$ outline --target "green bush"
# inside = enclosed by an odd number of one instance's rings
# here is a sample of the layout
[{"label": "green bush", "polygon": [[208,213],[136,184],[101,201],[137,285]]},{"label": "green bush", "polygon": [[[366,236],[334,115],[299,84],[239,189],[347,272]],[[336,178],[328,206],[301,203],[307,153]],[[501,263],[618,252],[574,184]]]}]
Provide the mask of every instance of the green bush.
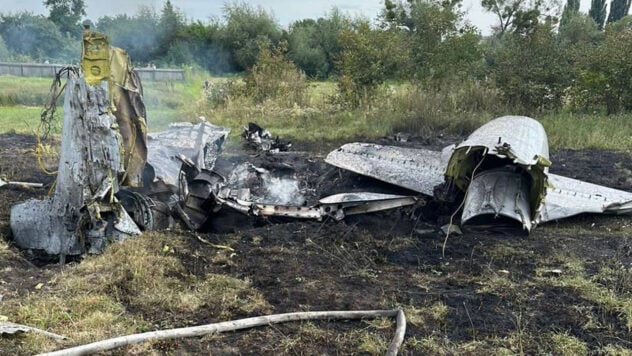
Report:
[{"label": "green bush", "polygon": [[247,95],[251,97],[258,103],[262,102],[269,99],[274,99],[279,103],[286,107],[303,106],[306,100],[305,96],[308,85],[305,74],[297,68],[295,64],[286,59],[287,43],[282,41],[280,44],[272,49],[265,45],[261,45],[259,51],[256,63],[249,71],[245,78],[245,90]]},{"label": "green bush", "polygon": [[600,110],[604,107],[609,115],[625,110],[632,111],[632,63],[629,59],[629,53],[632,53],[632,29],[626,27],[609,25],[606,29],[604,42],[584,53],[579,59],[576,81],[571,89],[573,106],[577,109],[588,110]]}]

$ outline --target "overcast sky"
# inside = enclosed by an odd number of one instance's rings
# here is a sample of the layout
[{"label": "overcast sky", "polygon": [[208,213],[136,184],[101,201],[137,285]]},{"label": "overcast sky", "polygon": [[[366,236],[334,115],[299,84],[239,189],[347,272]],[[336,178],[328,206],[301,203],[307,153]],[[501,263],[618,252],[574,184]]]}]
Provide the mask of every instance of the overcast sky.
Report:
[{"label": "overcast sky", "polygon": [[[280,24],[285,27],[295,20],[321,17],[334,6],[350,16],[362,16],[372,20],[379,14],[385,0],[313,0],[309,1],[291,0],[253,0],[246,3],[262,6],[266,10],[272,12]],[[141,5],[153,7],[159,11],[167,0],[84,0],[86,4],[87,17],[96,21],[100,16],[125,13],[134,14]],[[172,4],[181,10],[188,19],[205,21],[213,17],[218,17],[222,15],[223,0],[171,0]],[[480,0],[463,0],[463,6],[467,13],[467,19],[481,30],[483,34],[489,34],[491,25],[495,23],[495,18],[491,15],[484,12],[480,6]],[[7,13],[22,11],[28,11],[38,14],[47,14],[47,10],[43,5],[43,0],[1,0],[0,12]],[[581,0],[582,10],[586,11],[589,6],[590,0]]]}]

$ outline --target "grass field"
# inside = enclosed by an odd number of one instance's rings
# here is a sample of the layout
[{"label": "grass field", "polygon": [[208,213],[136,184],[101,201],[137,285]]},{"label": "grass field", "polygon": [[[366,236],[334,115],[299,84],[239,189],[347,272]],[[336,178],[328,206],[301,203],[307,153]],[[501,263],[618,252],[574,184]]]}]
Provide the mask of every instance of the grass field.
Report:
[{"label": "grass field", "polygon": [[[144,82],[149,131],[162,131],[172,122],[187,121],[195,122],[199,116],[204,116],[213,123],[230,127],[236,136],[247,122],[256,122],[270,130],[275,135],[299,140],[316,142],[324,140],[340,141],[384,136],[401,131],[430,137],[440,133],[464,135],[483,123],[497,116],[521,113],[507,111],[475,110],[486,99],[478,98],[476,103],[461,103],[467,95],[473,101],[471,92],[459,94],[418,92],[405,85],[388,85],[380,93],[374,103],[358,109],[348,109],[331,101],[337,89],[333,82],[312,82],[308,90],[308,99],[304,105],[288,107],[271,100],[256,104],[244,97],[233,97],[226,103],[217,107],[211,106],[203,94],[202,83],[205,77],[199,75],[185,82]],[[551,148],[594,148],[626,150],[632,147],[632,113],[609,116],[597,113],[589,114],[575,114],[562,112],[537,115],[547,131]],[[51,80],[44,78],[22,78],[0,75],[0,132],[14,131],[24,133],[34,133],[37,128],[41,109],[47,98]],[[227,82],[227,78],[211,78],[213,84]],[[60,104],[57,116],[61,115],[62,109]]]},{"label": "grass field", "polygon": [[[30,325],[68,336],[69,340],[55,341],[36,334],[0,338],[0,354],[32,354],[131,333],[201,324],[286,311],[333,309],[402,308],[406,313],[409,327],[403,348],[404,354],[473,354],[632,355],[630,339],[632,328],[632,243],[629,232],[632,221],[626,216],[589,218],[542,225],[529,236],[493,236],[470,234],[447,239],[426,221],[407,234],[391,234],[387,225],[403,223],[392,215],[387,220],[375,216],[374,226],[343,222],[274,224],[228,234],[199,234],[181,230],[147,233],[108,247],[102,255],[85,257],[80,263],[36,267],[23,256],[27,254],[10,245],[9,208],[0,211],[0,319]],[[495,116],[520,113],[474,110],[485,98],[474,99],[466,106],[459,102],[469,94],[419,92],[403,85],[392,85],[380,92],[380,99],[360,109],[348,109],[331,100],[336,88],[333,82],[311,83],[305,105],[288,107],[272,100],[255,104],[247,98],[235,96],[219,107],[210,104],[202,89],[202,76],[180,83],[144,82],[149,131],[163,130],[171,122],[196,120],[202,114],[212,122],[232,128],[235,136],[246,122],[255,121],[279,136],[307,141],[370,139],[402,131],[430,137],[440,134],[462,135]],[[232,354],[245,353],[286,354],[340,353],[384,354],[395,325],[389,319],[357,322],[308,322],[188,340],[151,342],[125,348],[120,354]],[[561,113],[537,117],[546,128],[552,148],[590,148],[628,150],[632,147],[632,115],[611,116]],[[0,132],[35,133],[50,83],[48,79],[0,77]],[[0,144],[0,164],[23,160],[35,168],[30,142],[19,148]],[[627,153],[618,152],[600,179],[609,178],[629,169]],[[27,198],[24,191],[15,190],[0,197],[0,202],[7,207]],[[571,158],[567,164],[580,176],[590,170]],[[16,180],[32,178],[16,164]],[[32,197],[42,198],[46,192],[26,191]],[[228,82],[226,78],[213,78],[214,85]],[[594,160],[602,158],[600,150],[588,158]],[[447,242],[448,252],[443,256],[442,245]]]}]

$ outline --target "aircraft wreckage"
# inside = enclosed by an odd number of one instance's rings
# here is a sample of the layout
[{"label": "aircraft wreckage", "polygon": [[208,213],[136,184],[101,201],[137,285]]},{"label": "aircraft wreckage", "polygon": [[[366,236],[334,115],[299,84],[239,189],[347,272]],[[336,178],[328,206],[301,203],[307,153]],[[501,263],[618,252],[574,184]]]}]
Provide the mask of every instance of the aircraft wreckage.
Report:
[{"label": "aircraft wreckage", "polygon": [[[414,205],[420,197],[365,192],[338,194],[320,199],[316,205],[305,206],[298,191],[298,182],[286,178],[270,176],[270,172],[247,163],[223,171],[215,166],[229,133],[228,129],[205,122],[172,124],[165,132],[147,134],[141,84],[124,51],[109,47],[106,37],[86,29],[84,35],[82,68],[68,68],[60,155],[54,195],[44,200],[29,200],[12,207],[10,221],[14,240],[18,246],[61,256],[101,252],[108,242],[138,235],[141,231],[166,229],[178,218],[191,230],[202,229],[218,210],[227,208],[252,216],[276,216],[318,220],[329,217],[339,221],[346,216]],[[477,129],[464,142],[444,148],[441,152],[364,143],[349,143],[331,152],[324,160],[331,165],[430,196],[456,195],[461,202],[461,224],[471,227],[512,226],[528,232],[538,224],[583,213],[630,213],[632,209],[632,193],[609,188],[549,173],[550,160],[546,133],[538,121],[524,116],[504,116],[491,121]],[[291,143],[284,143],[256,125],[252,124],[244,130],[244,138],[268,154],[289,149]],[[282,194],[276,190],[277,185],[284,187]]]}]

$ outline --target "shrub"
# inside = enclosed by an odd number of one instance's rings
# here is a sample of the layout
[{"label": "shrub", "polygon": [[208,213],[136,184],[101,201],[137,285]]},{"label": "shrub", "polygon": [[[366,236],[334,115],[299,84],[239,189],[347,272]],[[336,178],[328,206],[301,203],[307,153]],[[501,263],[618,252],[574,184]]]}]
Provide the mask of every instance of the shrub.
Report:
[{"label": "shrub", "polygon": [[308,84],[305,74],[297,68],[295,64],[286,58],[287,46],[287,42],[281,42],[279,45],[271,49],[265,45],[260,45],[259,54],[255,65],[250,69],[245,78],[245,93],[259,103],[269,99],[274,99],[286,107],[303,106],[306,100],[306,91]]}]

